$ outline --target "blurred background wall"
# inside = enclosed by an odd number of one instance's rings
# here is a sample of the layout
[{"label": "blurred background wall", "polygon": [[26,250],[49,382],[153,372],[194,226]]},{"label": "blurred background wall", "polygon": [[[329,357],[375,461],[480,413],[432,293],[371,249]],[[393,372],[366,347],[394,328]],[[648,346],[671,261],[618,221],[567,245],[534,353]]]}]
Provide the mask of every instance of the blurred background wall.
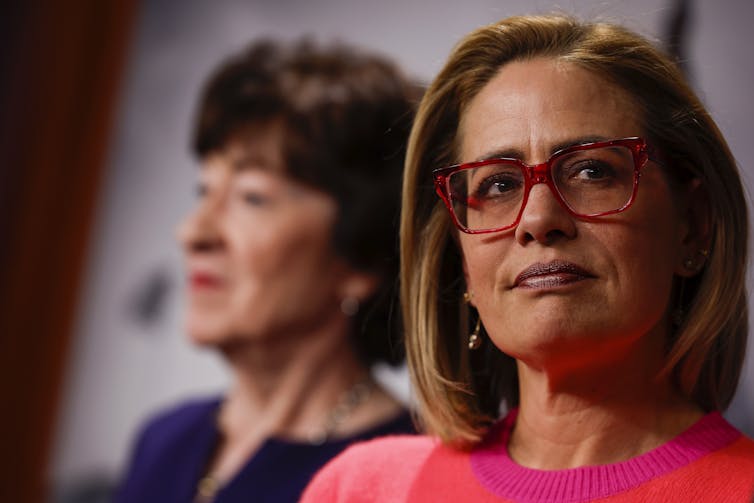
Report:
[{"label": "blurred background wall", "polygon": [[[673,0],[573,0],[556,3],[534,0],[467,0],[463,2],[420,0],[245,0],[200,1],[142,0],[134,26],[103,183],[99,195],[67,367],[48,477],[59,493],[84,482],[107,485],[122,470],[135,431],[148,414],[188,396],[219,392],[227,380],[217,358],[191,348],[182,335],[181,278],[180,253],[173,239],[174,227],[192,204],[197,163],[189,155],[187,146],[196,99],[202,83],[222,58],[246,45],[249,40],[265,36],[288,39],[308,34],[321,41],[341,40],[391,56],[416,80],[427,83],[439,69],[454,43],[473,28],[512,14],[558,11],[621,22],[663,43],[679,3]],[[750,122],[754,112],[750,91],[754,78],[754,59],[751,55],[753,4],[745,0],[687,1],[685,56],[692,81],[728,139],[742,169],[749,192],[754,186],[754,139]],[[740,428],[754,436],[754,351],[750,351],[738,395],[727,417]],[[391,382],[398,393],[406,394],[406,382],[400,373]]]},{"label": "blurred background wall", "polygon": [[4,2],[0,8],[0,194],[0,396],[4,402],[0,420],[0,501],[36,502],[44,500],[47,467],[62,391],[61,382],[71,341],[81,287],[84,282],[90,232],[105,165],[126,54],[130,45],[136,4],[132,2],[101,2],[97,0],[26,0],[22,2]]}]

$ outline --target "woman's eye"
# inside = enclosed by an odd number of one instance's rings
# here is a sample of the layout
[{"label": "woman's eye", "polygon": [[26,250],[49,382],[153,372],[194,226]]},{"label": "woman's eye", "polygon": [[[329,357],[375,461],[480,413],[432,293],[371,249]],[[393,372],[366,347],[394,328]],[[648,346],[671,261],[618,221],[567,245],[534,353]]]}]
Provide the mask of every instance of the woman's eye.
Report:
[{"label": "woman's eye", "polygon": [[600,180],[609,179],[615,177],[615,171],[612,166],[607,163],[593,160],[584,161],[574,165],[569,169],[569,179],[573,179],[581,181]]},{"label": "woman's eye", "polygon": [[482,181],[475,192],[476,197],[481,198],[492,198],[508,194],[513,191],[517,190],[521,185],[521,181],[516,178],[508,176],[496,175],[498,176],[490,177]]},{"label": "woman's eye", "polygon": [[252,206],[263,206],[269,204],[272,200],[267,196],[258,192],[253,192],[247,191],[242,193],[242,197],[245,203]]}]

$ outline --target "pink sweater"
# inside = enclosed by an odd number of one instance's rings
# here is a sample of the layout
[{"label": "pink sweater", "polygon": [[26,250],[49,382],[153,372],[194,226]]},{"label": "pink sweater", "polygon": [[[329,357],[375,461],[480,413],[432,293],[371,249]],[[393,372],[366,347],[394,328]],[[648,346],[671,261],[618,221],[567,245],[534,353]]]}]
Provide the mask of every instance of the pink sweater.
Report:
[{"label": "pink sweater", "polygon": [[669,442],[647,453],[620,463],[563,470],[544,471],[522,467],[508,457],[506,445],[516,415],[511,414],[492,429],[489,440],[471,453],[456,451],[427,436],[393,436],[359,444],[348,449],[317,474],[303,495],[302,503],[433,502],[584,502],[588,501],[613,502],[752,502],[754,495],[754,442],[741,434],[717,412],[705,416],[687,430]]}]

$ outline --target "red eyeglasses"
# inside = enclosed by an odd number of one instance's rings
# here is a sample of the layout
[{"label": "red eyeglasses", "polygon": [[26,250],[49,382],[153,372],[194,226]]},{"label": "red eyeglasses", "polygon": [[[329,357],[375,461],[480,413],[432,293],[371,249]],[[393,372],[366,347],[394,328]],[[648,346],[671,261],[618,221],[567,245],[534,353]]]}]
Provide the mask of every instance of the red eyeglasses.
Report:
[{"label": "red eyeglasses", "polygon": [[450,212],[457,227],[465,233],[487,233],[507,230],[518,225],[532,186],[544,182],[565,209],[573,216],[591,218],[622,212],[631,206],[636,196],[641,171],[649,158],[650,148],[644,139],[636,137],[622,139],[576,145],[557,151],[544,163],[531,166],[516,158],[497,158],[460,164],[434,170],[433,175],[436,190]]}]

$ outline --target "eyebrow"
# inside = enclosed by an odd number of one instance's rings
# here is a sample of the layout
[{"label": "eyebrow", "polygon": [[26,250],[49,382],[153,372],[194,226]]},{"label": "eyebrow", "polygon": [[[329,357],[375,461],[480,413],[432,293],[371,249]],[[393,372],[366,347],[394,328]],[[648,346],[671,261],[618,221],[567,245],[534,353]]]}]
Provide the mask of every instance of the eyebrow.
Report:
[{"label": "eyebrow", "polygon": [[[597,135],[590,135],[569,139],[555,145],[550,149],[549,156],[563,149],[582,144],[606,141],[610,139],[606,137]],[[522,160],[526,157],[523,151],[515,148],[500,148],[489,152],[480,157],[478,160],[487,160],[499,158],[512,158]]]},{"label": "eyebrow", "polygon": [[249,154],[234,160],[232,166],[233,170],[235,173],[253,170],[271,171],[276,171],[279,169],[277,165],[264,156]]}]

